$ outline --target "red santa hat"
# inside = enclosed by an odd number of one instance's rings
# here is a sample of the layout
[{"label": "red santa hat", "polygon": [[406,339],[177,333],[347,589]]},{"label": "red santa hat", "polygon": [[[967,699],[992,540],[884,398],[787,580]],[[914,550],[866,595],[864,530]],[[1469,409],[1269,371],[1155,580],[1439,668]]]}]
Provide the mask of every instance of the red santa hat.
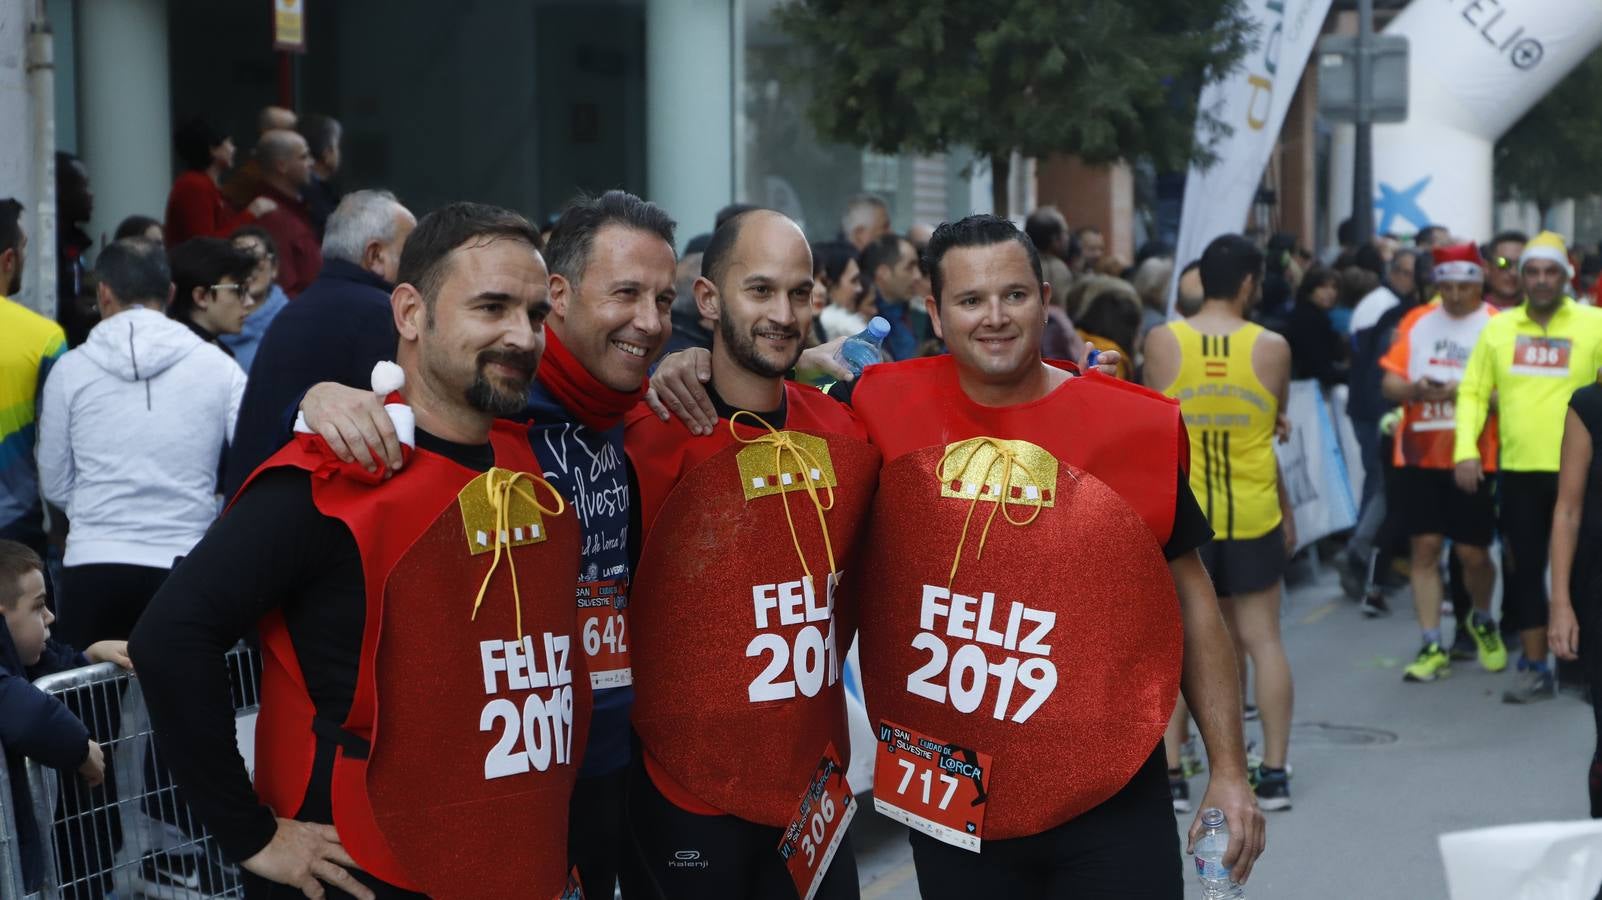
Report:
[{"label": "red santa hat", "polygon": [[1434,275],[1436,282],[1482,282],[1485,274],[1485,266],[1478,248],[1473,242],[1440,247],[1433,249]]}]

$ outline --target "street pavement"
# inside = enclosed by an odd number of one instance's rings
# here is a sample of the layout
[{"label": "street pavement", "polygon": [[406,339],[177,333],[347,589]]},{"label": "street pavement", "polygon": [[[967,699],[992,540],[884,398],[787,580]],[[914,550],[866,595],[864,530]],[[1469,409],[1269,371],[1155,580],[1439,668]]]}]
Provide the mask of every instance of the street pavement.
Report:
[{"label": "street pavement", "polygon": [[[1513,681],[1512,671],[1491,675],[1472,662],[1454,664],[1451,678],[1431,684],[1404,684],[1401,669],[1418,649],[1418,634],[1406,588],[1391,595],[1392,616],[1368,621],[1341,594],[1333,570],[1310,573],[1303,564],[1297,585],[1286,596],[1282,626],[1296,681],[1296,705],[1290,754],[1293,810],[1267,813],[1268,845],[1246,887],[1247,898],[1430,900],[1449,896],[1436,838],[1449,831],[1536,821],[1584,819],[1588,813],[1585,773],[1594,738],[1590,706],[1571,693],[1524,708],[1501,703],[1501,691]],[[852,827],[862,876],[864,900],[900,900],[919,897],[904,829],[872,812],[868,802]],[[1206,787],[1204,775],[1192,781],[1192,798],[1199,804]],[[1187,899],[1201,896],[1191,868],[1187,868]],[[1247,723],[1247,739],[1262,742],[1258,723]],[[1182,833],[1193,814],[1175,818]]]}]

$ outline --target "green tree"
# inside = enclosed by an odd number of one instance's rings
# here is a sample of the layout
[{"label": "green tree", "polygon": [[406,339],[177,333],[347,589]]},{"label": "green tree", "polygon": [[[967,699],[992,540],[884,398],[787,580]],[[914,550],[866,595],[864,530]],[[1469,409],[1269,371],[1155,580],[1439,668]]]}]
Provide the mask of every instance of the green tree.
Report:
[{"label": "green tree", "polygon": [[[1010,153],[1041,158],[1056,153],[1075,154],[1093,164],[1146,156],[1162,170],[1210,160],[1209,145],[1194,140],[1200,87],[1228,73],[1252,44],[1252,29],[1235,0],[792,0],[776,12],[781,26],[810,52],[809,65],[796,73],[811,83],[810,120],[824,138],[884,152],[940,152],[956,146],[970,147],[991,166],[996,211],[1005,216]],[[1215,136],[1228,127],[1205,111],[1203,120]]]},{"label": "green tree", "polygon": [[1495,179],[1502,197],[1535,202],[1543,221],[1551,207],[1560,200],[1602,194],[1602,51],[1595,51],[1526,114],[1497,142],[1495,149]]}]

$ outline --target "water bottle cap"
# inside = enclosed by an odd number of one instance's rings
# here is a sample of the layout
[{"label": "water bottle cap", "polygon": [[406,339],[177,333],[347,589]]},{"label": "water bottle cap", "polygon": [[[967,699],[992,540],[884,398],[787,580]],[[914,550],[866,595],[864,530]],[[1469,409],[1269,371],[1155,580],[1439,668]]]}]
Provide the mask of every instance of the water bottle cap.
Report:
[{"label": "water bottle cap", "polygon": [[884,317],[876,316],[870,320],[867,330],[876,338],[883,339],[891,330],[890,324]]},{"label": "water bottle cap", "polygon": [[1201,821],[1204,827],[1215,828],[1223,824],[1225,820],[1225,816],[1221,809],[1215,808],[1207,808],[1202,812]]}]

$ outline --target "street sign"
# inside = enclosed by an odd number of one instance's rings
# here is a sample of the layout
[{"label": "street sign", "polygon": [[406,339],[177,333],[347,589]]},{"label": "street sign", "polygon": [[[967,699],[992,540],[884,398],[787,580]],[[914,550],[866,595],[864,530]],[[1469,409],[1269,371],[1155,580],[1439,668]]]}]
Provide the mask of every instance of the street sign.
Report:
[{"label": "street sign", "polygon": [[1358,38],[1350,35],[1332,35],[1321,38],[1316,51],[1318,62],[1318,109],[1323,118],[1335,122],[1357,122],[1363,106],[1368,108],[1368,120],[1375,123],[1397,123],[1407,120],[1409,84],[1408,76],[1409,42],[1404,36],[1373,35],[1370,39],[1368,51],[1372,64],[1371,95],[1365,104],[1358,87]]},{"label": "street sign", "polygon": [[273,0],[274,14],[274,49],[280,51],[306,53],[304,0]]}]

